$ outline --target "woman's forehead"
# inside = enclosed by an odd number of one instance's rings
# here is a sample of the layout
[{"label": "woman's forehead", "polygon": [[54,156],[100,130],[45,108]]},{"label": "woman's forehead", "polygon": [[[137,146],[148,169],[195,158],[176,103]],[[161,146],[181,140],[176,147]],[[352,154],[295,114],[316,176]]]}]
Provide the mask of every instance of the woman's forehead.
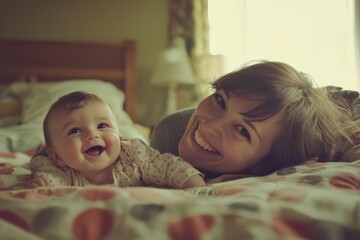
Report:
[{"label": "woman's forehead", "polygon": [[248,95],[243,95],[241,96],[230,93],[227,94],[229,103],[230,104],[236,105],[234,107],[239,106],[237,107],[243,109],[241,110],[242,112],[244,108],[249,109],[246,111],[249,111],[259,106],[265,102],[267,100],[262,97],[254,95],[246,94]]},{"label": "woman's forehead", "polygon": [[243,99],[252,100],[257,102],[261,102],[266,101],[269,97],[269,95],[264,93],[265,92],[253,91],[250,92],[246,91],[227,90],[221,90],[219,91],[224,91],[227,96],[233,98],[239,98]]},{"label": "woman's forehead", "polygon": [[[252,94],[247,94],[243,96],[240,96],[232,94],[228,94],[228,104],[232,111],[236,111],[237,113],[241,114],[249,120],[249,121],[254,122],[262,121],[273,118],[275,116],[279,115],[283,110],[279,104],[261,95]],[[282,119],[284,117],[279,117]]]}]

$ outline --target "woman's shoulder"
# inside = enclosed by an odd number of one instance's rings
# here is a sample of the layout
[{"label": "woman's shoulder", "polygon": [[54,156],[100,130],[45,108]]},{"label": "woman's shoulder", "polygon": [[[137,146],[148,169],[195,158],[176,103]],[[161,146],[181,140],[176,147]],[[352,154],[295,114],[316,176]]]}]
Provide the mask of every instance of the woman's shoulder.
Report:
[{"label": "woman's shoulder", "polygon": [[176,123],[186,123],[186,126],[191,116],[195,109],[193,108],[186,108],[188,109],[183,109],[173,113],[163,118],[157,125],[158,126],[159,126]]},{"label": "woman's shoulder", "polygon": [[165,117],[157,123],[153,130],[153,133],[159,130],[162,132],[168,130],[173,130],[175,126],[181,128],[185,129],[193,112],[194,112],[194,108],[190,108],[188,109],[184,109],[171,114]]},{"label": "woman's shoulder", "polygon": [[161,152],[169,152],[178,155],[177,150],[178,144],[186,128],[190,118],[194,111],[194,108],[190,108],[188,109],[184,109],[176,112],[167,116],[161,120],[159,122],[153,129],[151,133],[150,141],[150,145]]}]

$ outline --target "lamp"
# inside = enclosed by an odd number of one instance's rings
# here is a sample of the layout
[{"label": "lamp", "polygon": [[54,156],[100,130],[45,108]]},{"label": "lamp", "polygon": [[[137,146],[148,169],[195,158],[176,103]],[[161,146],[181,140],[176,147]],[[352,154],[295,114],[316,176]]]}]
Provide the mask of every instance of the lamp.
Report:
[{"label": "lamp", "polygon": [[170,47],[162,51],[160,55],[153,75],[150,81],[152,84],[160,86],[168,86],[167,99],[166,114],[169,114],[177,110],[178,103],[177,86],[180,84],[194,84],[195,78],[185,46],[185,42],[183,38],[177,37],[173,41]]}]

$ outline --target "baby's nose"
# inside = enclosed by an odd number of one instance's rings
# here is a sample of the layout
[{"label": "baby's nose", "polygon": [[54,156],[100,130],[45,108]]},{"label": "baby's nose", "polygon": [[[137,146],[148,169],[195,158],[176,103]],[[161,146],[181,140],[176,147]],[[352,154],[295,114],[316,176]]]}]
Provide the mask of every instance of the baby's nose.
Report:
[{"label": "baby's nose", "polygon": [[95,131],[88,131],[87,135],[87,139],[89,139],[98,138],[99,136],[97,132]]}]

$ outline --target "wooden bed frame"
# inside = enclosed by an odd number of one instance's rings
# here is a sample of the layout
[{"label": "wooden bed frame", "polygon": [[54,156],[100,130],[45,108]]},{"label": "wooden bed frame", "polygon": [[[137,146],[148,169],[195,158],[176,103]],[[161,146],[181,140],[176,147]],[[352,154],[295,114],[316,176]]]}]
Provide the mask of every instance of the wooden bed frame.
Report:
[{"label": "wooden bed frame", "polygon": [[100,79],[106,81],[110,81],[123,91],[126,97],[124,109],[135,123],[137,121],[138,87],[137,83],[136,48],[136,43],[132,40],[128,40],[118,43],[51,41],[6,40],[0,40],[0,84],[7,84],[16,81],[38,82],[55,81],[70,79]]}]

